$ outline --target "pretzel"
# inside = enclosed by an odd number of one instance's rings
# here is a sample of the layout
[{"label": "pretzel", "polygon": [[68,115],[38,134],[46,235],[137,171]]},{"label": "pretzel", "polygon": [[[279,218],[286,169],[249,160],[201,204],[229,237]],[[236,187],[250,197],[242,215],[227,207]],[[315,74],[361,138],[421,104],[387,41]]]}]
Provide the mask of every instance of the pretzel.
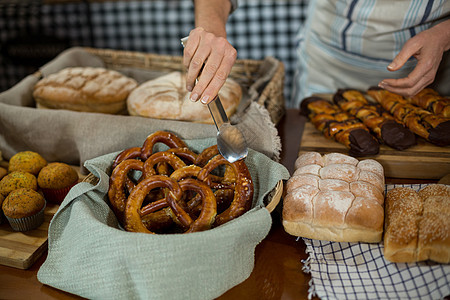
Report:
[{"label": "pretzel", "polygon": [[153,149],[155,144],[159,142],[163,143],[170,148],[174,148],[187,147],[186,143],[172,133],[164,131],[157,131],[147,137],[142,147],[141,152],[141,159],[144,161],[148,159],[153,153]]},{"label": "pretzel", "polygon": [[[133,147],[123,151],[114,159],[108,195],[111,206],[119,221],[127,231],[155,233],[190,232],[205,230],[225,223],[245,213],[251,207],[253,195],[253,185],[250,174],[244,162],[240,161],[231,164],[220,155],[216,145],[207,148],[198,154],[189,149],[184,142],[173,134],[163,131],[157,131],[147,137],[142,147]],[[154,145],[159,142],[163,143],[170,149],[153,153]],[[132,177],[134,170],[142,173],[138,179]]]},{"label": "pretzel", "polygon": [[144,171],[145,177],[151,176],[156,174],[156,169],[155,171],[154,166],[158,163],[162,162],[166,162],[174,168],[175,170],[180,168],[186,166],[186,165],[179,157],[172,153],[165,151],[161,152],[157,152],[152,155],[145,161],[144,166]]},{"label": "pretzel", "polygon": [[233,163],[229,163],[222,155],[215,155],[202,169],[198,176],[199,180],[205,180],[211,171],[224,164],[230,166],[236,175],[236,182],[234,196],[232,203],[226,210],[217,216],[214,225],[217,226],[225,223],[241,215],[251,208],[253,197],[253,185],[250,173],[247,167],[243,161],[239,160]]},{"label": "pretzel", "polygon": [[122,220],[127,198],[124,188],[129,185],[127,182],[129,179],[128,175],[130,171],[134,170],[143,171],[144,163],[138,160],[133,159],[129,159],[123,161],[114,169],[110,178],[110,184],[108,192],[108,197],[114,211],[119,220]]},{"label": "pretzel", "polygon": [[115,159],[112,166],[113,169],[119,164],[123,161],[127,159],[133,159],[140,158],[141,154],[141,147],[133,147],[122,151]]},{"label": "pretzel", "polygon": [[[171,178],[163,175],[153,175],[141,181],[131,193],[126,204],[125,213],[125,229],[128,231],[150,233],[154,233],[146,228],[142,221],[142,216],[148,213],[164,207],[169,206],[176,217],[186,230],[185,233],[205,230],[210,228],[216,214],[216,205],[214,196],[211,190],[202,182],[189,178],[178,182]],[[198,218],[194,222],[186,211],[181,208],[178,202],[182,197],[183,191],[192,190],[198,193],[202,196],[202,210]],[[153,189],[159,187],[169,188],[169,191],[164,199],[153,205],[152,209],[148,209],[143,213],[141,209],[142,204],[147,194]]]},{"label": "pretzel", "polygon": [[[178,148],[172,148],[167,150],[167,152],[174,154],[180,158],[185,162],[192,164],[194,163],[197,157],[197,154],[190,150],[189,148],[185,147],[182,147]],[[159,174],[161,174],[169,176],[170,172],[167,163],[159,162],[157,165],[157,170]]]}]

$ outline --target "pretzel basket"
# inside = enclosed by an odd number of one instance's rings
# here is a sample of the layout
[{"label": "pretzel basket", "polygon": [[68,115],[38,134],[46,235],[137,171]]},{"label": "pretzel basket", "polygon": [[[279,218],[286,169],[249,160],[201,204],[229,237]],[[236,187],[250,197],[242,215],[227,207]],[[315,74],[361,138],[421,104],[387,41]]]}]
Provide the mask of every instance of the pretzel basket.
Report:
[{"label": "pretzel basket", "polygon": [[[184,67],[182,63],[182,56],[177,56],[161,55],[149,53],[93,48],[84,48],[87,52],[95,55],[101,58],[107,68],[115,69],[126,67],[160,71],[182,71]],[[285,108],[283,91],[285,74],[284,69],[284,64],[276,59],[272,59],[276,64],[276,69],[271,79],[266,83],[258,88],[258,96],[256,102],[267,109],[273,123],[277,124],[285,113]],[[263,60],[237,60],[230,73],[230,78],[237,80],[244,88],[251,86],[265,72],[262,69]]]}]

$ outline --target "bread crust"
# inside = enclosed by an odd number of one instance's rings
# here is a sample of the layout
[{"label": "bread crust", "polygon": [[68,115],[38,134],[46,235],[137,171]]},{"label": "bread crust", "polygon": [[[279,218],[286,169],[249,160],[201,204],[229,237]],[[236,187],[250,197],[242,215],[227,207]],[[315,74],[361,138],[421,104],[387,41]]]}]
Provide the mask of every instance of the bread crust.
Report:
[{"label": "bread crust", "polygon": [[432,260],[441,263],[450,263],[450,224],[448,221],[450,217],[450,187],[442,184],[432,184],[417,192],[409,187],[399,187],[392,190],[386,195],[384,246],[384,255],[389,261],[396,262],[414,262],[428,260]]},{"label": "bread crust", "polygon": [[86,112],[94,112],[112,114],[118,114],[126,112],[126,100],[129,94],[137,85],[137,81],[116,71],[104,68],[82,67],[69,67],[48,76],[37,82],[33,90],[33,96],[37,104],[37,108],[56,109],[62,109]]},{"label": "bread crust", "polygon": [[[127,101],[128,112],[131,115],[147,117],[159,119],[166,119],[187,121],[212,124],[213,122],[209,110],[206,105],[202,104],[200,101],[194,102],[190,100],[190,93],[186,89],[186,77],[184,73],[178,72],[171,72],[171,73],[143,83],[138,87],[132,91]],[[237,82],[229,78],[219,92],[220,99],[228,117],[235,113],[242,97],[242,90]]]}]

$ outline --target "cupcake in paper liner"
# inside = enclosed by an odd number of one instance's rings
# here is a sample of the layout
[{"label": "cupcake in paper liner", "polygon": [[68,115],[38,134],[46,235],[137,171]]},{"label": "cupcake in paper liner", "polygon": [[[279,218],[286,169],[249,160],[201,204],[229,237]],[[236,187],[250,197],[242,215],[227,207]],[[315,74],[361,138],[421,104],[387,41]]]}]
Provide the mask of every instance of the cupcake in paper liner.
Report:
[{"label": "cupcake in paper liner", "polygon": [[5,218],[2,207],[2,205],[4,201],[5,197],[1,194],[0,195],[0,224],[2,224],[4,222]]},{"label": "cupcake in paper liner", "polygon": [[42,195],[32,189],[25,188],[21,188],[11,192],[4,200],[2,206],[3,213],[14,231],[26,231],[34,229],[40,226],[44,221],[44,213],[46,205],[46,201]]},{"label": "cupcake in paper liner", "polygon": [[38,185],[41,189],[44,194],[45,199],[50,202],[58,204],[61,204],[67,194],[74,185],[77,184],[79,179],[78,174],[72,167],[64,163],[57,162],[53,162],[42,168],[38,175]]}]

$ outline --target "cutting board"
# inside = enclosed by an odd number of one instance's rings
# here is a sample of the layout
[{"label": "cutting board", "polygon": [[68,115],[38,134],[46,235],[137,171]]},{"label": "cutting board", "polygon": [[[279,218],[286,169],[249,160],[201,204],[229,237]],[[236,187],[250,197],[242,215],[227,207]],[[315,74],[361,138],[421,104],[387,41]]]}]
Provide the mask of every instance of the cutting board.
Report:
[{"label": "cutting board", "polygon": [[36,229],[25,232],[17,232],[12,230],[7,220],[3,217],[2,223],[0,226],[0,264],[21,269],[27,269],[46,251],[47,247],[48,229],[51,219],[58,209],[59,205],[55,204],[47,203],[44,215],[45,216],[44,223]]},{"label": "cutting board", "polygon": [[[382,145],[378,155],[363,158],[371,158],[376,160],[382,164],[384,168],[386,177],[395,178],[430,179],[439,179],[450,173],[450,147],[441,147],[435,146],[419,137],[417,145],[402,151],[395,150],[387,146]],[[300,146],[299,154],[311,151],[315,151],[324,154],[334,152],[348,154],[348,149],[341,144],[327,138],[308,121],[305,125]]]},{"label": "cutting board", "polygon": [[[49,224],[54,214],[58,211],[59,205],[47,202],[44,214],[44,222],[36,229],[24,232],[13,231],[4,216],[0,225],[0,264],[21,269],[27,269],[47,250],[48,232]],[[79,173],[79,181],[83,180],[86,176],[80,173],[80,168],[76,166],[71,166]],[[7,164],[2,166],[7,168]]]}]

